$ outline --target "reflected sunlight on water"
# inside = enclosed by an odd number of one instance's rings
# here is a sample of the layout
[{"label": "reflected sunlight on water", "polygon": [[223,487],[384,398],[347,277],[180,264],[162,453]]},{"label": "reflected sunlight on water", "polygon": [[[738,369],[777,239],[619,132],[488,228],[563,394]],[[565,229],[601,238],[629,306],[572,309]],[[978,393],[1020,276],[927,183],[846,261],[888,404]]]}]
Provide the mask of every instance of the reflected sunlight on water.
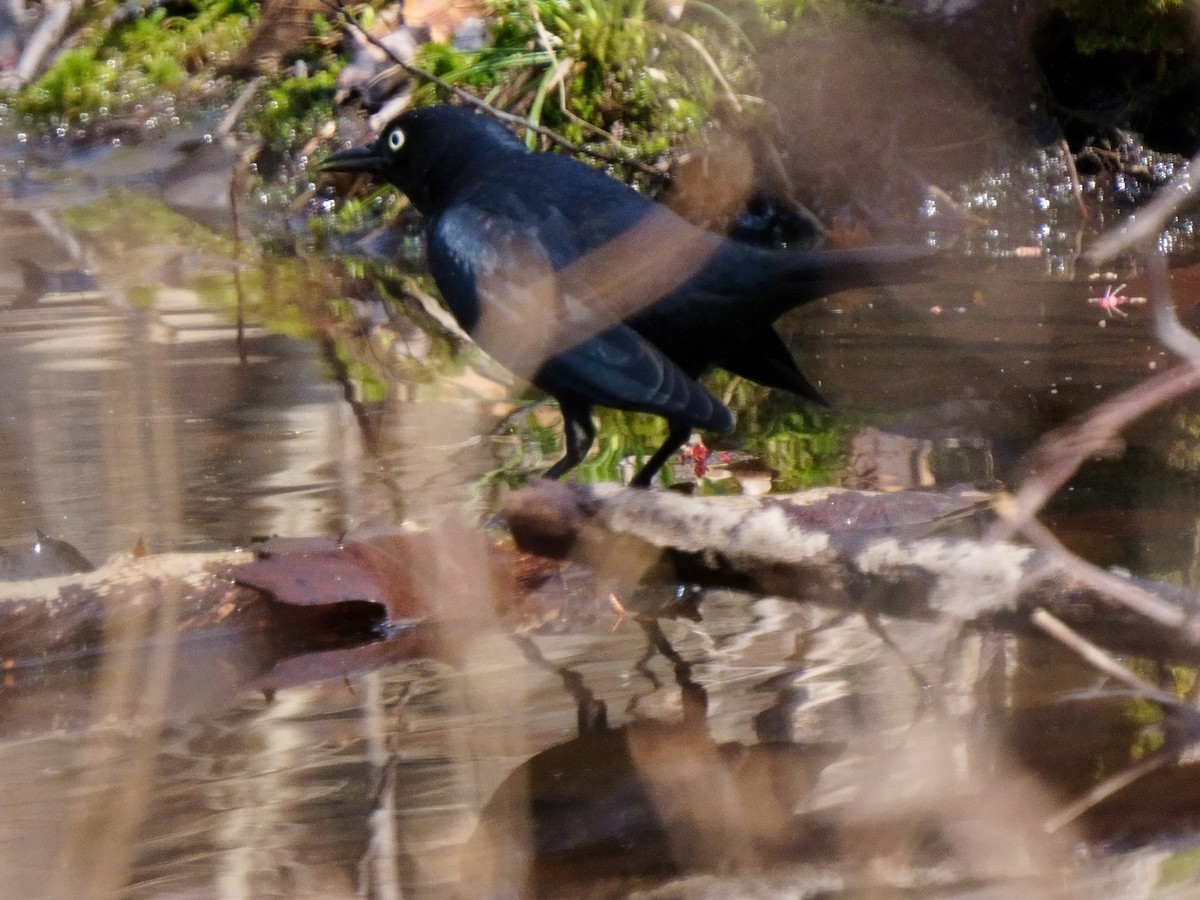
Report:
[{"label": "reflected sunlight on water", "polygon": [[[71,539],[88,555],[99,560],[118,549],[131,549],[140,537],[157,550],[225,546],[289,526],[307,534],[336,528],[342,513],[330,483],[314,479],[313,469],[342,449],[336,391],[322,380],[309,347],[253,328],[245,334],[246,362],[239,363],[235,325],[204,306],[197,294],[177,287],[165,292],[163,306],[134,304],[101,288],[84,295],[45,295],[28,307],[5,310],[1,341],[7,373],[0,391],[0,466],[6,534],[15,538],[38,527]],[[255,498],[284,490],[322,492],[322,502],[290,508],[291,521],[279,522]],[[4,240],[7,260],[37,254],[47,267],[71,263],[45,254],[45,242]],[[262,483],[267,477],[275,480],[269,492]]]}]

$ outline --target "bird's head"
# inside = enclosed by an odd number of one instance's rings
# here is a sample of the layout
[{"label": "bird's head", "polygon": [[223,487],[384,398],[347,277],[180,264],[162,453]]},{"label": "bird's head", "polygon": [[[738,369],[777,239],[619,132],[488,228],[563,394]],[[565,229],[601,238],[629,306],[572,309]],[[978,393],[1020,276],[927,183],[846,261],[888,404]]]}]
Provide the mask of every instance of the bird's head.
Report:
[{"label": "bird's head", "polygon": [[367,173],[388,181],[405,193],[421,212],[428,213],[446,200],[456,187],[485,173],[502,156],[527,152],[526,146],[498,122],[463,108],[443,105],[406,111],[388,123],[377,139],[367,144],[334,153],[320,164],[323,171]]}]

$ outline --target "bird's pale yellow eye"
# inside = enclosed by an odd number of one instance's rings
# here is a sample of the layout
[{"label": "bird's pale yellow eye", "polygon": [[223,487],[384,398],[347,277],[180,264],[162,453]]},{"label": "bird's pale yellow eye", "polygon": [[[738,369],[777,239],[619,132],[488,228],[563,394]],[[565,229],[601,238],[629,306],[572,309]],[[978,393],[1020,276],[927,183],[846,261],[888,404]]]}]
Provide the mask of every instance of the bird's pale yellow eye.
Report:
[{"label": "bird's pale yellow eye", "polygon": [[388,147],[394,152],[399,150],[403,145],[405,140],[405,136],[402,130],[397,128],[392,130],[388,135],[387,140]]}]

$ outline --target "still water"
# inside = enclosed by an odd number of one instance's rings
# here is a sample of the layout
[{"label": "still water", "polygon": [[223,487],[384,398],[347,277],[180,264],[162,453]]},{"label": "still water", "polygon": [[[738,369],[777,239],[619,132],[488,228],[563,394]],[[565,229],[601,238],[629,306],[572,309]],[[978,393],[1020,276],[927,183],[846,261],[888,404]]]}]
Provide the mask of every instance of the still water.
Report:
[{"label": "still water", "polygon": [[[589,594],[576,614],[516,635],[497,621],[462,634],[403,633],[373,655],[288,659],[235,629],[191,639],[151,616],[113,628],[100,655],[8,659],[0,701],[0,897],[181,897],[710,896],[1039,896],[1118,883],[1129,897],[1169,886],[1156,827],[1114,815],[1046,837],[1038,825],[1096,774],[1128,762],[1142,722],[1113,696],[1062,699],[1096,679],[1062,651],[983,633],[952,644],[911,623],[876,624],[773,598],[713,590],[693,615],[642,623]],[[458,520],[490,521],[509,486],[554,459],[553,411],[539,408],[496,426],[529,398],[504,372],[437,327],[436,310],[411,297],[397,306],[338,262],[306,251],[281,254],[171,211],[148,163],[114,168],[114,156],[18,167],[10,155],[0,191],[0,545],[20,549],[40,531],[69,542],[96,565],[141,543],[150,553],[231,551],[268,537],[309,537]],[[883,489],[1013,485],[1021,456],[1039,434],[1168,365],[1140,304],[1105,311],[1085,277],[1051,279],[1037,261],[989,267],[937,286],[841,295],[790,316],[780,328],[835,408],[803,415],[791,400],[728,386],[742,423],[729,454],[745,451],[794,479],[797,459],[813,462],[825,482]],[[1047,518],[1089,559],[1188,584],[1196,567],[1195,400],[1152,414],[1072,483]],[[606,419],[608,461],[585,477],[612,477],[646,426]],[[1079,863],[1079,847],[1130,839],[1129,870]],[[1184,850],[1200,843],[1186,825],[1200,808],[1180,801],[1166,813]],[[473,547],[446,547],[447,593],[458,590]],[[1176,297],[1185,318],[1195,305],[1181,269]]]}]

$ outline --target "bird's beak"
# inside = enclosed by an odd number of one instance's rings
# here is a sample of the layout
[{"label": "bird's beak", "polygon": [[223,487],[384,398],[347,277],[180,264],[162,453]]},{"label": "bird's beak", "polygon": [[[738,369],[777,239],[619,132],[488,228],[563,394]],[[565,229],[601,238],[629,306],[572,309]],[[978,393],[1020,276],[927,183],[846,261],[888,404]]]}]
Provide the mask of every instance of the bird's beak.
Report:
[{"label": "bird's beak", "polygon": [[374,174],[382,174],[384,167],[384,158],[376,149],[373,143],[333,153],[319,164],[319,169],[323,171],[342,172],[360,172]]}]

